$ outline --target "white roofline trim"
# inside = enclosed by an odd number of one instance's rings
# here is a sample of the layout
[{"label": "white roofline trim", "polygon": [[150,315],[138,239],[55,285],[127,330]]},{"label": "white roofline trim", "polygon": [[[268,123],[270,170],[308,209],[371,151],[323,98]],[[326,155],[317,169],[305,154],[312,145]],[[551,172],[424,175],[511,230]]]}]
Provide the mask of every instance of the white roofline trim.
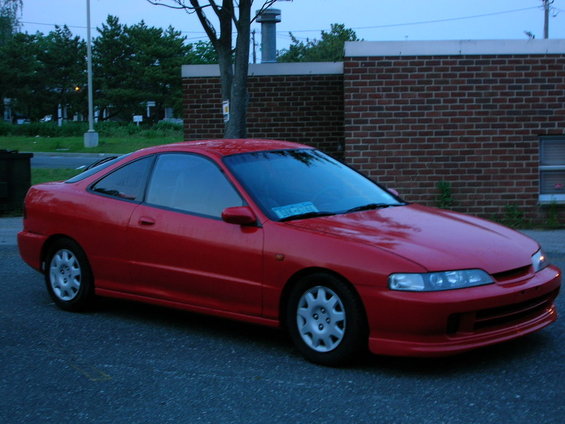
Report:
[{"label": "white roofline trim", "polygon": [[565,54],[565,39],[535,39],[531,40],[454,40],[432,41],[407,41],[345,42],[345,57],[409,56],[477,55],[512,55],[549,54]]},{"label": "white roofline trim", "polygon": [[[301,75],[338,75],[343,74],[343,62],[299,62],[297,63],[283,63],[249,64],[249,76],[278,76]],[[219,65],[183,65],[181,73],[183,78],[210,77],[220,77]]]}]

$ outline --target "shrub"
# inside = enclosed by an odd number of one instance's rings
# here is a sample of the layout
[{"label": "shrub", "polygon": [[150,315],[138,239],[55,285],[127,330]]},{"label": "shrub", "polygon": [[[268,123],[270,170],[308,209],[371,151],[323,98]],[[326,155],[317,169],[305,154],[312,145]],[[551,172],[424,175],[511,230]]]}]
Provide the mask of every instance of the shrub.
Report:
[{"label": "shrub", "polygon": [[[128,137],[133,135],[148,138],[171,137],[176,137],[182,135],[183,128],[182,124],[178,124],[166,122],[159,123],[155,125],[142,125],[138,126],[130,122],[105,122],[96,123],[95,129],[101,136],[121,138]],[[36,122],[19,125],[9,124],[11,123],[0,122],[0,136],[53,137],[82,137],[84,133],[88,130],[88,124],[83,122],[65,122],[60,128],[55,122],[44,123]]]}]

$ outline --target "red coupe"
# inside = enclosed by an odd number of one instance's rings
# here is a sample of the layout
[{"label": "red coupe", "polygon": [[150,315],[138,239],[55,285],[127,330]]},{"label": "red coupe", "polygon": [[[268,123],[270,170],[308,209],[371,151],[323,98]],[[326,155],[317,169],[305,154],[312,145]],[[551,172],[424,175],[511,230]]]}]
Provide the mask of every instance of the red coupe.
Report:
[{"label": "red coupe", "polygon": [[452,354],[508,340],[539,330],[558,319],[554,301],[560,289],[560,270],[549,264],[539,245],[524,235],[494,223],[449,211],[411,204],[348,167],[313,148],[289,142],[258,140],[213,140],[152,147],[103,162],[67,181],[32,186],[25,200],[24,230],[18,235],[20,253],[26,263],[45,274],[46,288],[56,304],[66,310],[83,310],[97,295],[128,299],[286,328],[299,351],[309,360],[326,365],[340,364],[365,348],[378,355],[433,356]]}]

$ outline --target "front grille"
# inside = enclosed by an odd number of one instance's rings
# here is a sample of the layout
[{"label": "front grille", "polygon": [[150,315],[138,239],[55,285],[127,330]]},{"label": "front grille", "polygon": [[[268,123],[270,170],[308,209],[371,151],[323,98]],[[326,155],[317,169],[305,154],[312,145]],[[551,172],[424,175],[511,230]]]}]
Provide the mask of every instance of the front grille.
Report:
[{"label": "front grille", "polygon": [[516,324],[526,322],[539,316],[549,310],[558,294],[559,288],[548,294],[519,303],[471,312],[451,315],[448,320],[447,327],[447,333],[451,335],[459,333],[466,333],[482,331]]}]

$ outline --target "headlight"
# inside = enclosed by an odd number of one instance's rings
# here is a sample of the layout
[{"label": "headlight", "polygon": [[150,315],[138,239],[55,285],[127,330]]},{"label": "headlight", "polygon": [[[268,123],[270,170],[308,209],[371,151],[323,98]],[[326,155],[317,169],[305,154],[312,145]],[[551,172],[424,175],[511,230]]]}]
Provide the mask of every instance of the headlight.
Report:
[{"label": "headlight", "polygon": [[540,249],[533,255],[532,256],[532,264],[534,272],[538,272],[550,264],[547,257],[543,251],[544,250]]},{"label": "headlight", "polygon": [[398,273],[389,275],[389,288],[393,290],[408,291],[419,291],[423,292],[448,290],[472,287],[493,283],[492,279],[485,271],[478,269],[461,270],[441,272],[425,273],[421,274],[411,273],[402,274]]}]

